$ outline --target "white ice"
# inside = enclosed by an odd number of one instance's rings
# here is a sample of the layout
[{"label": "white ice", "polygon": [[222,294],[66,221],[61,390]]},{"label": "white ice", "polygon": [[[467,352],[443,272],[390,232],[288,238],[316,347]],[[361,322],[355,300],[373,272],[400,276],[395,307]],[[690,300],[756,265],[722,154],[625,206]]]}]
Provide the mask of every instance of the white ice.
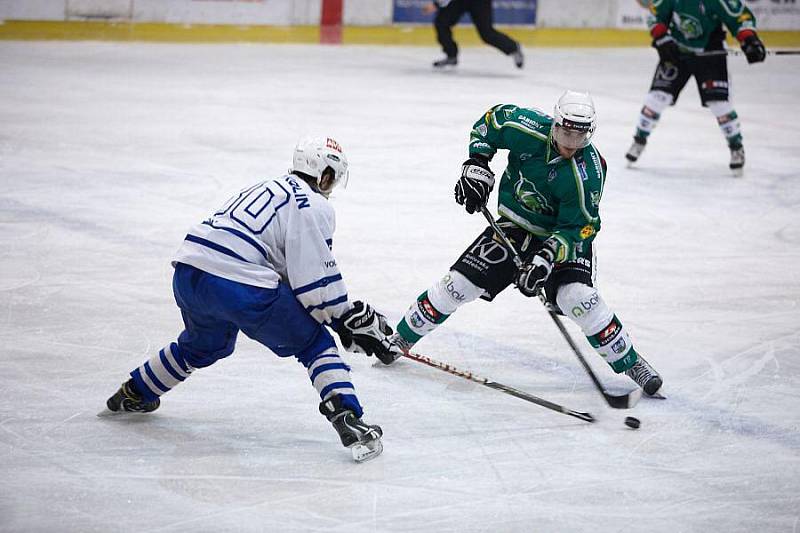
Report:
[{"label": "white ice", "polygon": [[[741,56],[729,60],[748,158],[743,179],[729,176],[727,148],[710,111],[700,107],[694,81],[665,114],[637,168],[627,169],[624,158],[656,59],[654,50],[528,49],[524,72],[489,47],[464,49],[457,73],[431,72],[436,48],[4,42],[0,52],[0,531],[232,531],[781,532],[800,531],[800,149],[800,69],[794,57],[773,57],[749,67]],[[452,193],[472,124],[489,106],[505,102],[548,109],[567,87],[591,89],[600,115],[596,143],[610,164],[598,244],[599,286],[650,362],[664,374],[666,401],[644,400],[631,412],[609,410],[539,303],[508,289],[492,304],[473,302],[417,346],[418,352],[598,417],[591,425],[407,360],[387,369],[360,355],[347,355],[369,422],[383,425],[384,455],[356,465],[317,410],[318,400],[301,366],[241,337],[236,354],[201,372],[164,398],[160,411],[130,420],[94,416],[131,370],[177,336],[182,324],[171,294],[170,258],[188,229],[242,186],[286,171],[296,138],[307,130],[335,135],[352,161],[350,185],[334,197],[339,223],[334,247],[353,298],[367,299],[395,320],[416,297],[442,274],[486,223],[453,203]],[[628,389],[628,379],[614,375],[569,324],[595,370],[614,392]],[[638,432],[622,425],[628,413],[643,420]]]}]

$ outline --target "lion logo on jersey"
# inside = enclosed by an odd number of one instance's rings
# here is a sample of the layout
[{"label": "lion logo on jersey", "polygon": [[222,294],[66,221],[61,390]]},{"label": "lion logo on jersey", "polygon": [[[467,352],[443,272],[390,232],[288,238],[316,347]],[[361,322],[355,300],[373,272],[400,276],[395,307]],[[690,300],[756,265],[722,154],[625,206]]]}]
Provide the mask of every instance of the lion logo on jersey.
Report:
[{"label": "lion logo on jersey", "polygon": [[547,199],[538,191],[533,183],[521,176],[514,186],[515,195],[522,206],[527,210],[538,214],[551,215],[555,214],[555,210],[549,203]]},{"label": "lion logo on jersey", "polygon": [[684,14],[673,13],[673,22],[677,28],[683,35],[687,39],[695,39],[700,38],[703,34],[703,30],[701,22],[697,18]]}]

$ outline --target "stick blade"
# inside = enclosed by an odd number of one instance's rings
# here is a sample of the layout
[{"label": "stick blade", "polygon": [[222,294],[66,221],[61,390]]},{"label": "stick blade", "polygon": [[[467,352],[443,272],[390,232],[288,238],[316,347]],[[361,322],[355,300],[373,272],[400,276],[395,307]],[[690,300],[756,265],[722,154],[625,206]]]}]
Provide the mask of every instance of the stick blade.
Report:
[{"label": "stick blade", "polygon": [[642,389],[637,388],[624,395],[613,395],[603,390],[603,394],[609,406],[616,409],[629,409],[635,406],[641,398],[642,394]]}]

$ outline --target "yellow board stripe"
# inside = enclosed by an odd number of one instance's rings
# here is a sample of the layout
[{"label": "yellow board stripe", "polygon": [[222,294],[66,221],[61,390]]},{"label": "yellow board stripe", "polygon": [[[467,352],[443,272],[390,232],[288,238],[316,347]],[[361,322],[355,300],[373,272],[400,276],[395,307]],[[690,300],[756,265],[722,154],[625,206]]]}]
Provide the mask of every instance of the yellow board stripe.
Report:
[{"label": "yellow board stripe", "polygon": [[0,26],[0,40],[84,40],[107,41],[130,41],[184,43],[215,43],[238,42],[261,43],[320,43],[320,26],[243,26],[221,25],[188,25],[157,23],[98,22],[73,21],[69,22],[25,21],[6,20]]},{"label": "yellow board stripe", "polygon": [[[113,41],[184,42],[320,43],[320,30],[318,26],[253,26],[114,22],[98,21],[38,21],[0,20],[0,40],[90,40]],[[525,46],[536,47],[635,47],[649,46],[651,40],[646,30],[533,28],[503,27],[506,32]],[[394,25],[369,27],[347,25],[343,29],[342,44],[404,45],[438,47],[432,25]],[[800,31],[758,31],[768,48],[800,47]],[[461,46],[485,46],[472,26],[455,27],[455,38]]]}]

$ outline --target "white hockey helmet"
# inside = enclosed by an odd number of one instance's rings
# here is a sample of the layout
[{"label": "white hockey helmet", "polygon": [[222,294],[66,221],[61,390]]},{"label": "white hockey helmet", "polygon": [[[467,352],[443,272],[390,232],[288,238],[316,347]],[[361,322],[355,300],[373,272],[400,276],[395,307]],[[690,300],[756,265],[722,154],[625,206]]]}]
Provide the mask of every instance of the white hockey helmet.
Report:
[{"label": "white hockey helmet", "polygon": [[596,114],[594,104],[589,93],[566,90],[559,99],[554,108],[554,115],[553,138],[558,145],[571,150],[576,150],[588,146],[596,128]]},{"label": "white hockey helmet", "polygon": [[[348,164],[347,158],[338,142],[328,137],[320,137],[306,136],[299,140],[294,150],[292,170],[306,175],[316,179],[318,188],[323,195],[327,196],[338,185],[346,186],[349,177]],[[321,179],[326,172],[330,171],[332,179],[323,190]]]}]

